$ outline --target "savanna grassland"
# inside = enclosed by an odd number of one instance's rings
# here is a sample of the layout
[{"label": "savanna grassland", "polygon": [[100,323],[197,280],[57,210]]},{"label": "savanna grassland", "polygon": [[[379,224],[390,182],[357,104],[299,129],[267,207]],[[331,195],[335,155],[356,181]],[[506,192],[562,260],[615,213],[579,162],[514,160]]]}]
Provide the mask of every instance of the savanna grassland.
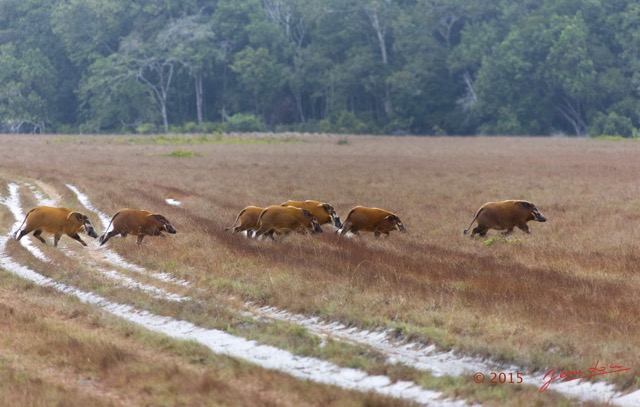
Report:
[{"label": "savanna grassland", "polygon": [[[551,389],[541,394],[534,386],[476,385],[470,377],[435,377],[408,367],[383,363],[386,357],[361,346],[321,340],[292,324],[252,320],[238,311],[248,302],[368,329],[393,329],[398,336],[519,367],[527,372],[585,369],[597,362],[632,367],[631,371],[600,377],[627,391],[640,388],[640,261],[640,142],[552,138],[431,138],[346,136],[285,134],[206,137],[106,136],[0,136],[0,196],[7,196],[6,183],[29,183],[67,207],[82,209],[66,184],[70,183],[82,190],[96,207],[110,215],[125,207],[155,210],[168,218],[179,232],[166,238],[147,237],[139,248],[133,237],[112,239],[106,244],[128,261],[191,282],[180,292],[193,300],[182,303],[169,302],[118,287],[92,272],[86,249],[64,235],[59,245],[77,255],[66,256],[58,249],[35,242],[53,261],[38,261],[11,239],[6,251],[15,260],[50,277],[116,301],[267,343],[287,350],[398,379],[411,380],[454,397],[490,405],[574,405]],[[27,283],[9,273],[0,273],[0,397],[18,404],[111,405],[406,405],[401,401],[304,382],[207,351],[196,344],[171,340],[120,320],[54,291]],[[311,236],[289,235],[276,242],[252,240],[223,231],[244,206],[278,204],[289,199],[313,199],[331,203],[343,220],[351,207],[358,205],[381,207],[398,214],[408,231],[378,239],[364,232],[360,238],[341,238],[325,225],[325,233]],[[491,230],[485,239],[462,236],[478,208],[487,201],[529,199],[549,220],[545,223],[530,222],[530,236],[518,230],[506,238]],[[16,219],[0,205],[0,233],[7,235]],[[38,203],[27,190],[20,193],[26,210]],[[88,213],[99,234],[104,231],[98,220]],[[180,207],[166,204],[167,197],[181,202]]]}]

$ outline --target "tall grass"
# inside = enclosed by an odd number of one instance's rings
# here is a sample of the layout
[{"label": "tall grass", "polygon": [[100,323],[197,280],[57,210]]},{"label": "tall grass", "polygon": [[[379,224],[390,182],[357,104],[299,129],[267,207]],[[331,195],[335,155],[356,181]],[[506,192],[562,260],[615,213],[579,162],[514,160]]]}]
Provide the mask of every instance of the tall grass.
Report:
[{"label": "tall grass", "polygon": [[[368,328],[393,328],[402,336],[535,369],[573,370],[590,367],[596,361],[633,367],[640,365],[640,278],[638,274],[640,195],[637,178],[640,173],[640,144],[575,139],[354,137],[344,146],[336,136],[299,136],[304,143],[239,144],[190,143],[188,148],[200,157],[181,161],[165,156],[175,150],[175,143],[144,142],[114,143],[101,138],[79,138],[63,143],[47,143],[47,137],[6,137],[0,150],[1,174],[4,178],[25,177],[50,185],[72,201],[63,184],[71,182],[87,193],[95,205],[111,215],[124,206],[158,211],[170,219],[179,232],[165,239],[149,237],[137,248],[134,238],[113,239],[108,244],[126,258],[151,269],[162,270],[191,281],[193,286],[246,300]],[[288,199],[312,199],[330,202],[343,218],[353,205],[379,206],[397,214],[408,229],[407,234],[392,233],[388,239],[363,234],[362,238],[342,238],[328,230],[317,236],[291,235],[279,242],[257,241],[223,232],[244,206],[278,204]],[[531,236],[517,230],[509,240],[497,239],[497,232],[490,230],[487,241],[462,236],[477,209],[486,202],[508,199],[529,199],[550,219],[546,224],[530,223]],[[624,388],[638,388],[640,378],[635,373],[604,376]],[[182,201],[180,208],[165,204],[167,196]]]}]

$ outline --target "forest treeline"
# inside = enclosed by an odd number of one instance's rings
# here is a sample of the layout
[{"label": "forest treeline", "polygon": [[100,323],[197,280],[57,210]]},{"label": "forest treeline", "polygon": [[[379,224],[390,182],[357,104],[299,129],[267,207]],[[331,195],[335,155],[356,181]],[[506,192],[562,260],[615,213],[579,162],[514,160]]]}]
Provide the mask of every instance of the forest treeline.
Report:
[{"label": "forest treeline", "polygon": [[264,131],[287,131],[390,134],[429,134],[606,135],[635,136],[640,128],[640,2],[627,0],[100,0],[0,0],[0,132],[45,133]]}]

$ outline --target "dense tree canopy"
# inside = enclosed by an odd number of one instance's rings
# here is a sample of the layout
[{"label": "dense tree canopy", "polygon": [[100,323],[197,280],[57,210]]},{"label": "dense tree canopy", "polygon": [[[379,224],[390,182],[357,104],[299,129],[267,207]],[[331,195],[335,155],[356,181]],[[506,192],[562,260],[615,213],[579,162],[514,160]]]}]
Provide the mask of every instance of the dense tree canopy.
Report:
[{"label": "dense tree canopy", "polygon": [[1,0],[0,5],[0,132],[120,132],[246,130],[271,130],[403,134],[550,134],[635,136],[640,128],[640,4],[629,0],[215,0],[156,1],[94,0]]}]

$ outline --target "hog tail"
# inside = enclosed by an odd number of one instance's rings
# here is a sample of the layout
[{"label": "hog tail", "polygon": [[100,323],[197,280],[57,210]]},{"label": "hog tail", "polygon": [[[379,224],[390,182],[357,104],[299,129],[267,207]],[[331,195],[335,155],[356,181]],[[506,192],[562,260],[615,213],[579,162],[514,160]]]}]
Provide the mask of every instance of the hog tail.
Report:
[{"label": "hog tail", "polygon": [[484,208],[480,208],[476,213],[468,228],[463,231],[463,234],[466,235],[469,230],[471,228],[473,224],[476,220],[479,215]]}]

